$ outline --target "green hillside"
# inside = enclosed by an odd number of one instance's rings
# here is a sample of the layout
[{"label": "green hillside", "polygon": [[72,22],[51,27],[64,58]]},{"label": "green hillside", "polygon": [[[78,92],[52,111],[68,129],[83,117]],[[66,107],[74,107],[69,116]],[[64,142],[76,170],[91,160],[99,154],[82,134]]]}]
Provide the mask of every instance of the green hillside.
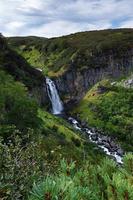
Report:
[{"label": "green hillside", "polygon": [[99,63],[99,58],[97,61],[96,57],[100,57],[104,55],[114,54],[114,56],[119,57],[123,56],[126,51],[130,50],[133,46],[133,29],[117,29],[115,30],[92,31],[77,33],[62,37],[49,39],[36,37],[16,37],[8,38],[8,44],[27,60],[28,63],[37,68],[42,69],[44,74],[50,76],[60,76],[72,66],[76,66],[77,69],[80,70],[84,69],[86,66],[93,67],[98,65],[102,67],[105,66],[104,60]]},{"label": "green hillside", "polygon": [[32,88],[35,86],[40,85],[41,82],[43,78],[41,74],[38,72],[37,74],[37,70],[36,70],[28,64],[26,60],[20,55],[15,51],[13,50],[8,46],[6,38],[1,35],[0,36],[0,69],[2,69],[5,71],[6,71],[15,77],[15,79],[21,81],[29,87],[27,88]]},{"label": "green hillside", "polygon": [[[96,144],[92,143],[84,133],[74,129],[65,119],[68,115],[60,116],[55,116],[45,110],[45,107],[39,106],[31,94],[31,89],[41,85],[45,78],[40,71],[34,68],[42,68],[44,75],[53,76],[60,76],[72,67],[77,70],[82,70],[86,67],[96,67],[100,57],[112,54],[118,58],[122,57],[131,50],[133,38],[132,29],[119,29],[115,30],[109,30],[85,32],[62,37],[49,39],[31,36],[29,37],[21,37],[5,38],[0,34],[0,200],[133,200],[133,141],[133,89],[123,84],[129,78],[127,77],[123,80],[103,80],[87,92],[85,96],[78,105],[72,104],[73,108],[66,114],[76,115],[83,123],[87,123],[89,127],[96,127],[101,130],[106,134],[115,137],[115,141],[121,144],[124,150],[129,153],[124,156],[124,162],[121,166],[103,153]],[[104,67],[103,59],[98,67]]]},{"label": "green hillside", "polygon": [[[73,129],[69,124],[62,119],[54,116],[39,108],[35,101],[28,96],[27,88],[19,82],[14,81],[12,77],[0,69],[0,167],[1,171],[0,176],[0,198],[14,199],[18,199],[21,197],[26,198],[32,185],[35,180],[38,180],[44,176],[49,170],[51,171],[55,170],[58,166],[59,161],[63,158],[67,159],[69,162],[72,159],[76,161],[78,166],[83,163],[83,158],[89,160],[94,163],[97,163],[103,156],[103,154],[94,149],[95,145],[90,144],[88,140],[87,142],[84,137]],[[94,156],[97,155],[97,159],[95,162]]]},{"label": "green hillside", "polygon": [[88,125],[97,127],[97,128],[101,129],[106,132],[105,133],[113,136],[117,138],[119,142],[121,142],[125,150],[129,150],[133,151],[133,142],[132,144],[133,138],[133,89],[127,88],[125,88],[121,86],[119,86],[119,82],[113,82],[116,84],[110,84],[112,83],[108,80],[103,80],[95,85],[85,96],[81,101],[78,106],[73,109],[73,114],[77,115],[80,118],[88,123]]}]

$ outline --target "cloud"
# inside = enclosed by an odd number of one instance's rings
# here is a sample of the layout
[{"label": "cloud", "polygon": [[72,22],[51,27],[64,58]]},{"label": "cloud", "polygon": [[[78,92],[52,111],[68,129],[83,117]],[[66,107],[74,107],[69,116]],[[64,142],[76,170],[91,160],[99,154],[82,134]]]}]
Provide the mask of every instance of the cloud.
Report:
[{"label": "cloud", "polygon": [[120,28],[133,28],[133,20],[132,19],[130,20],[124,21],[120,24]]},{"label": "cloud", "polygon": [[0,0],[0,23],[1,31],[4,35],[8,36],[17,35],[37,35],[47,37],[52,37],[64,35],[80,31],[99,29],[113,28],[122,27],[133,27],[133,20],[132,22],[133,14],[132,10],[133,4],[132,0],[124,0],[64,0],[66,1],[58,0]]}]

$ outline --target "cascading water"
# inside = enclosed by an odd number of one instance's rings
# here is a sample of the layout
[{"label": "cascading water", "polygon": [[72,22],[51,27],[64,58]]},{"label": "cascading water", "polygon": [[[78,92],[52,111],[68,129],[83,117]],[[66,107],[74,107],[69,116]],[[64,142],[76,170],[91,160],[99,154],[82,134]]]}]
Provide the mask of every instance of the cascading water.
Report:
[{"label": "cascading water", "polygon": [[48,94],[50,100],[52,105],[52,113],[56,115],[61,114],[63,110],[63,105],[58,93],[58,92],[54,83],[50,78],[46,77],[46,82]]},{"label": "cascading water", "polygon": [[[119,145],[113,144],[112,148],[111,146],[111,142],[109,137],[106,137],[106,141],[105,138],[103,140],[103,136],[94,132],[90,129],[88,128],[82,127],[78,121],[71,117],[69,117],[68,120],[70,122],[73,124],[74,128],[82,132],[85,132],[89,138],[91,142],[95,143],[99,147],[108,155],[112,156],[117,162],[118,163],[122,164],[123,163],[122,159],[123,155],[121,154],[120,156],[120,152],[118,155],[118,151],[122,150],[117,146]],[[52,113],[56,115],[58,115],[62,113],[63,109],[63,105],[58,93],[58,92],[54,83],[50,78],[46,77],[46,82],[48,95],[52,105]]]}]

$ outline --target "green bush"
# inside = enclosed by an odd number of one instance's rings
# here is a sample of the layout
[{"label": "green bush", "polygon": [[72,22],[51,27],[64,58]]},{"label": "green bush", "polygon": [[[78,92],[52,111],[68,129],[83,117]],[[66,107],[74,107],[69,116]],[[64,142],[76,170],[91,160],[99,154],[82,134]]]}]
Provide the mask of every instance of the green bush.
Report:
[{"label": "green bush", "polygon": [[[4,127],[5,128],[9,126],[14,126],[21,131],[26,132],[28,128],[38,129],[41,123],[41,122],[38,117],[38,109],[37,105],[34,100],[31,99],[28,95],[26,87],[22,84],[18,82],[15,82],[12,77],[8,75],[4,72],[0,70],[0,127],[1,131],[3,129],[0,133],[0,135],[4,137]],[[10,135],[11,131],[8,131],[10,137]],[[7,134],[5,136],[7,139]]]},{"label": "green bush", "polygon": [[30,190],[32,185],[35,180],[40,180],[46,170],[47,161],[46,156],[45,150],[41,150],[39,141],[36,141],[32,140],[31,142],[31,137],[33,137],[33,131],[29,130],[27,134],[23,139],[18,136],[18,131],[16,130],[8,142],[9,143],[4,143],[3,139],[0,142],[0,199],[7,199],[14,200],[23,199],[23,200],[27,199],[27,196]]},{"label": "green bush", "polygon": [[79,199],[86,200],[102,200],[106,199],[117,200],[126,200],[124,199],[133,200],[133,187],[132,183],[133,179],[133,172],[128,169],[133,169],[133,155],[128,153],[124,159],[124,167],[118,167],[113,160],[104,159],[99,165],[92,165],[89,163],[84,164],[84,166],[80,169],[77,168],[75,162],[68,163],[64,160],[61,161],[60,168],[56,175],[49,175],[44,178],[44,181],[34,185],[31,193],[30,194],[29,200],[44,200],[42,199],[49,200],[81,200]]},{"label": "green bush", "polygon": [[71,138],[72,142],[76,145],[74,146],[80,147],[81,145],[81,143],[79,139],[73,137]]}]

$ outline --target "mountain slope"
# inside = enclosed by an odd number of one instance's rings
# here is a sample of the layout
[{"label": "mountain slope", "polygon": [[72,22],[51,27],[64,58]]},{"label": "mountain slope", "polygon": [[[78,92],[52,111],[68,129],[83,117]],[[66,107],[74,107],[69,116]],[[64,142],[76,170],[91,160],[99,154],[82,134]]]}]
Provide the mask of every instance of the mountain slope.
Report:
[{"label": "mountain slope", "polygon": [[17,38],[19,37],[8,38],[8,44],[27,60],[32,66],[42,69],[45,75],[52,76],[59,76],[64,74],[68,70],[72,67],[76,66],[77,70],[81,70],[87,67],[92,68],[105,66],[107,62],[106,58],[102,59],[99,58],[103,55],[107,56],[113,54],[117,57],[121,57],[130,50],[133,46],[133,29],[117,29],[115,30],[92,31],[77,33],[62,37],[49,39],[41,38],[32,38],[27,37],[27,38],[23,37]]},{"label": "mountain slope", "polygon": [[[128,89],[124,89],[118,86],[114,86],[109,83],[104,81],[90,91],[88,89],[103,78],[109,76],[116,79],[123,75],[127,76],[132,70],[132,29],[112,30],[85,32],[59,38],[47,39],[34,37],[18,38],[4,38],[0,35],[0,137],[0,198],[13,200],[18,199],[28,199],[29,193],[34,182],[42,182],[42,178],[48,187],[45,192],[43,186],[42,193],[40,186],[34,189],[33,199],[39,198],[46,199],[58,198],[63,199],[65,197],[69,199],[75,193],[70,191],[72,188],[79,196],[79,190],[83,200],[87,194],[89,198],[97,199],[97,194],[101,198],[105,199],[109,198],[116,199],[116,198],[127,199],[132,195],[132,187],[130,184],[132,181],[132,155],[129,155],[125,163],[125,169],[122,174],[116,167],[114,163],[107,160],[100,166],[105,155],[95,145],[90,143],[86,137],[79,132],[74,130],[65,120],[57,117],[45,111],[44,107],[38,105],[33,97],[35,97],[41,102],[43,94],[45,97],[43,100],[44,106],[48,100],[46,93],[45,74],[56,78],[54,79],[60,94],[63,100],[79,100],[87,93],[85,97],[77,107],[74,101],[72,105],[76,107],[73,111],[74,115],[78,113],[80,118],[87,121],[88,124],[102,129],[113,135],[118,136],[119,141],[124,146],[126,150],[132,150],[132,132],[129,131],[132,129],[132,90]],[[58,178],[62,169],[59,164],[61,159],[65,160],[62,166],[64,170],[63,180]],[[75,174],[74,169],[78,170],[80,166],[91,169],[82,170]],[[51,191],[54,192],[53,188],[57,189],[53,198]],[[70,165],[72,159],[77,165]],[[66,196],[63,191],[69,187]],[[44,74],[39,70],[34,68],[42,68]],[[53,178],[55,173],[57,174],[56,179]],[[92,183],[98,180],[98,184]],[[118,115],[115,118],[114,113]],[[7,40],[10,46],[8,46]]]},{"label": "mountain slope", "polygon": [[117,138],[125,150],[129,151],[133,151],[133,114],[132,116],[133,110],[133,89],[125,88],[121,86],[119,86],[119,82],[112,82],[112,83],[108,80],[102,80],[102,81],[98,83],[90,90],[89,90],[85,96],[81,101],[73,110],[73,114],[76,114],[79,118],[88,123],[88,125],[96,127],[99,129],[102,129],[105,133]]},{"label": "mountain slope", "polygon": [[[68,108],[74,103],[79,102],[90,88],[95,84],[103,79],[107,79],[112,78],[117,79],[123,76],[130,74],[133,69],[133,29],[117,29],[115,30],[109,30],[93,31],[77,33],[62,37],[49,39],[44,38],[40,38],[28,37],[27,38],[19,37],[7,38],[8,43],[12,49],[14,49],[20,55],[25,58],[28,63],[35,68],[39,68],[45,76],[53,77],[60,95],[63,101]],[[43,104],[47,104],[46,103],[47,96],[43,100]]]},{"label": "mountain slope", "polygon": [[[86,140],[86,138],[72,128],[67,122],[60,118],[56,117],[51,114],[40,108],[33,98],[29,97],[27,88],[21,83],[14,80],[12,76],[6,73],[2,70],[0,70],[0,199],[12,199],[10,200],[18,199],[27,199],[30,190],[34,181],[40,180],[45,175],[58,169],[58,165],[60,161],[60,159],[65,158],[69,163],[72,159],[76,161],[78,166],[82,164],[85,159],[89,160],[91,162],[97,164],[102,158],[104,156],[103,153],[98,151],[93,144]],[[95,155],[97,155],[97,160],[94,159]]]},{"label": "mountain slope", "polygon": [[23,57],[19,55],[13,50],[11,50],[7,44],[7,43],[6,39],[2,36],[0,38],[0,49],[1,47],[0,56],[0,68],[6,71],[14,76],[16,80],[20,80],[26,84],[29,88],[33,87],[33,85],[41,84],[40,83],[40,82],[42,79],[42,77],[40,73],[29,65]]},{"label": "mountain slope", "polygon": [[44,82],[45,82],[45,78],[40,71],[36,69],[29,64],[27,62],[22,56],[8,46],[6,38],[4,38],[1,34],[0,39],[0,50],[1,48],[0,55],[0,69],[1,69],[7,72],[12,75],[13,75],[14,79],[22,82],[27,86],[30,96],[34,97],[39,104],[42,105],[46,105],[47,101],[47,95],[46,88]]}]

